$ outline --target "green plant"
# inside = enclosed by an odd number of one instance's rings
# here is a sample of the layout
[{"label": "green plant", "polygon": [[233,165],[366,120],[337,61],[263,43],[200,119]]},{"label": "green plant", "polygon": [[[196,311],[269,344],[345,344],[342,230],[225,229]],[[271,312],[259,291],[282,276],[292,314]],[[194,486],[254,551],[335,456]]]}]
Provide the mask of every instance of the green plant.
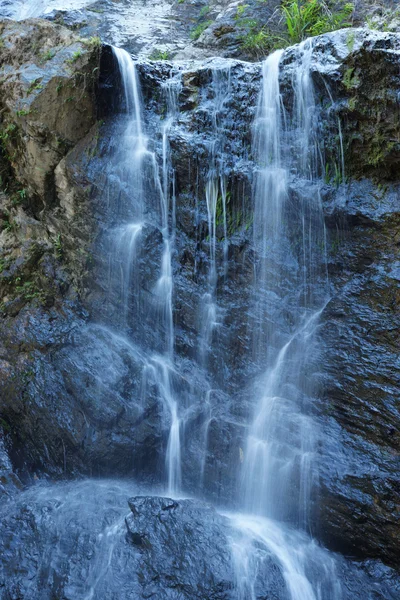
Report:
[{"label": "green plant", "polygon": [[67,63],[72,64],[79,60],[79,59],[82,55],[82,51],[80,50],[78,50],[73,53],[71,58],[66,61]]},{"label": "green plant", "polygon": [[11,203],[14,207],[19,205],[27,199],[27,192],[25,188],[24,189],[18,190],[11,196]]},{"label": "green plant", "polygon": [[200,11],[199,16],[202,17],[206,16],[210,11],[210,7],[207,5],[208,6],[204,6]]},{"label": "green plant", "polygon": [[241,19],[244,16],[246,9],[249,6],[246,4],[240,4],[237,8],[236,14],[234,18],[237,20]]},{"label": "green plant", "polygon": [[90,48],[94,48],[102,46],[101,45],[101,41],[100,37],[96,36],[93,36],[89,38],[82,38],[81,41],[84,45]]},{"label": "green plant", "polygon": [[64,252],[62,242],[61,234],[59,232],[52,240],[54,250],[56,258],[61,259],[63,256]]},{"label": "green plant", "polygon": [[33,91],[42,89],[43,87],[40,83],[40,78],[36,79],[30,84],[30,85],[27,90],[27,95],[30,95]]},{"label": "green plant", "polygon": [[14,124],[8,124],[4,130],[0,130],[0,141],[3,142],[7,141],[11,136],[11,135],[16,129],[16,125]]},{"label": "green plant", "polygon": [[163,51],[162,50],[154,49],[151,54],[150,53],[149,59],[155,61],[164,61],[169,59],[170,57],[169,53],[167,50]]},{"label": "green plant", "polygon": [[353,3],[342,3],[339,7],[331,6],[330,2],[322,0],[286,0],[283,5],[282,8],[287,33],[288,41],[293,44],[298,43],[310,36],[314,36],[341,28],[350,26],[348,20],[354,9]]},{"label": "green plant", "polygon": [[30,110],[22,109],[16,111],[16,115],[20,117],[26,116],[30,114]]},{"label": "green plant", "polygon": [[247,33],[241,36],[242,48],[247,51],[251,54],[255,56],[261,56],[266,54],[276,46],[276,41],[267,28],[262,28],[258,30],[251,28]]},{"label": "green plant", "polygon": [[330,168],[329,163],[326,163],[325,165],[324,182],[327,184],[329,184],[330,180]]},{"label": "green plant", "polygon": [[334,173],[333,182],[336,188],[337,187],[338,188],[343,181],[343,176],[341,172],[340,168],[335,161],[334,166]]},{"label": "green plant", "polygon": [[14,232],[18,230],[19,226],[19,224],[14,220],[13,220],[8,212],[5,212],[4,215],[2,223],[2,230],[8,232]]},{"label": "green plant", "polygon": [[56,53],[54,52],[56,51],[49,49],[51,50],[49,50],[41,55],[41,59],[43,63],[44,62],[53,59]]},{"label": "green plant", "polygon": [[34,299],[38,299],[42,303],[45,299],[45,295],[44,291],[39,288],[37,284],[33,281],[26,281],[21,285],[17,285],[15,288],[16,293],[22,296],[25,301],[28,301]]},{"label": "green plant", "polygon": [[194,28],[192,30],[190,34],[191,39],[195,41],[196,40],[201,36],[201,34],[214,22],[211,20],[207,20],[206,22],[200,23]]}]

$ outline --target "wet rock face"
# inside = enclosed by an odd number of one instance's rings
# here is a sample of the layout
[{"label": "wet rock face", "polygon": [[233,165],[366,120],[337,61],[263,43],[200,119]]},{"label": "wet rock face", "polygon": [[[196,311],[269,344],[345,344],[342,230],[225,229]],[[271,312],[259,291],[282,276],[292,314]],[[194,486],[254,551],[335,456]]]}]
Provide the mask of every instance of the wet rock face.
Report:
[{"label": "wet rock face", "polygon": [[337,547],[362,555],[379,556],[389,563],[398,565],[397,544],[399,526],[398,503],[400,484],[398,473],[398,453],[400,442],[397,424],[399,419],[400,365],[397,343],[400,333],[399,292],[399,190],[397,185],[378,188],[366,181],[350,183],[344,195],[329,203],[330,238],[332,247],[329,269],[336,292],[327,308],[321,332],[328,350],[322,366],[327,375],[324,394],[325,412],[342,427],[339,432],[334,421],[327,422],[325,427],[326,447],[335,465],[334,471],[322,464],[322,483],[321,524],[324,536],[332,539]]},{"label": "wet rock face", "polygon": [[[399,565],[396,549],[399,524],[396,506],[399,496],[398,455],[400,440],[398,434],[399,357],[397,342],[400,332],[398,263],[399,259],[399,193],[397,179],[399,152],[397,138],[400,127],[397,101],[399,40],[397,35],[357,29],[333,33],[316,39],[312,69],[314,82],[320,96],[322,130],[321,134],[327,159],[325,180],[332,183],[322,189],[328,236],[328,267],[333,296],[324,312],[320,333],[326,350],[321,367],[323,396],[316,408],[321,416],[321,514],[319,518],[323,539],[344,551],[363,556],[378,556],[391,564]],[[341,185],[340,153],[332,153],[332,140],[340,141],[336,124],[340,118],[347,186]],[[290,49],[283,59],[290,61]],[[333,177],[335,163],[339,177]],[[326,82],[331,95],[326,94]],[[382,75],[374,73],[377,67]]]},{"label": "wet rock face", "polygon": [[[161,600],[235,600],[238,594],[233,551],[233,544],[247,543],[242,534],[235,530],[228,518],[220,515],[210,505],[194,500],[172,500],[168,498],[147,496],[134,496],[127,502],[130,492],[135,491],[135,484],[108,481],[100,482],[87,481],[55,486],[39,486],[20,496],[16,503],[1,503],[0,546],[2,557],[0,568],[0,585],[7,598],[26,600],[49,600],[57,595],[69,600],[93,596],[98,598],[117,597],[123,600],[147,598],[153,596]],[[266,548],[258,548],[260,563],[255,582],[256,599],[271,598],[287,600],[288,596],[281,567]],[[19,554],[22,546],[25,553]]]},{"label": "wet rock face", "polygon": [[214,509],[190,500],[175,501],[167,498],[137,497],[129,499],[129,506],[132,512],[126,519],[129,543],[140,552],[139,567],[143,584],[143,596],[154,595],[167,598],[176,588],[180,589],[183,598],[200,598],[227,599],[233,597],[235,585],[235,578],[232,557],[229,551],[229,536],[230,530],[228,521],[216,513]]},{"label": "wet rock face", "polygon": [[[397,34],[355,29],[350,29],[331,34],[326,39],[323,35],[317,43],[315,48],[317,59],[321,67],[318,71],[323,77],[325,73],[330,78],[333,97],[338,102],[332,113],[341,120],[344,144],[343,148],[347,175],[355,178],[370,177],[377,181],[397,180],[400,160],[400,147],[397,136],[400,126],[398,107],[399,101],[398,92],[399,84],[398,59],[400,48],[400,40]],[[332,162],[336,158],[328,145],[327,150],[327,160]],[[325,58],[327,49],[330,48],[329,59]]]},{"label": "wet rock face", "polygon": [[[302,537],[291,540],[298,552],[278,557],[256,534],[238,527],[234,517],[228,518],[216,512],[211,506],[200,501],[149,496],[133,482],[90,480],[53,485],[38,484],[9,501],[2,501],[0,508],[0,584],[4,598],[16,600],[50,600],[57,597],[73,600],[91,597],[104,598],[117,597],[122,600],[143,599],[153,596],[161,600],[237,600],[243,590],[242,584],[249,584],[255,599],[289,600],[286,578],[294,557],[300,561],[304,552],[311,554],[310,577],[318,590],[318,577],[324,580],[323,563],[327,554]],[[381,564],[370,561],[359,565],[337,558],[337,574],[342,584],[341,592],[344,600],[358,600],[364,598],[394,600],[398,598],[399,586],[395,573]],[[140,494],[128,499],[131,493]]]}]

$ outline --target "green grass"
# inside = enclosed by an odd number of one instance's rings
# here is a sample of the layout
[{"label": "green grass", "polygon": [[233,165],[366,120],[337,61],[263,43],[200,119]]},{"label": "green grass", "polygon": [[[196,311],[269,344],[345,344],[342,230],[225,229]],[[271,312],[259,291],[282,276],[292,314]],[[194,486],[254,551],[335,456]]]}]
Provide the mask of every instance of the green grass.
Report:
[{"label": "green grass", "polygon": [[333,6],[330,2],[319,0],[286,0],[282,7],[287,33],[288,41],[292,44],[299,43],[308,37],[318,35],[351,25],[348,20],[354,9],[353,3],[343,3],[338,7]]},{"label": "green grass", "polygon": [[208,20],[206,21],[197,25],[197,26],[193,28],[190,34],[191,39],[195,41],[196,40],[201,36],[201,35],[213,22],[212,20]]},{"label": "green grass", "polygon": [[[248,53],[259,58],[278,48],[283,48],[300,42],[307,38],[352,25],[348,20],[354,9],[353,3],[334,3],[329,0],[284,0],[281,8],[284,30],[279,34],[273,32],[266,26],[253,19],[245,17],[247,5],[243,4],[238,6],[235,18],[238,26],[244,31],[240,37],[242,48]],[[354,43],[349,35],[348,45]]]}]

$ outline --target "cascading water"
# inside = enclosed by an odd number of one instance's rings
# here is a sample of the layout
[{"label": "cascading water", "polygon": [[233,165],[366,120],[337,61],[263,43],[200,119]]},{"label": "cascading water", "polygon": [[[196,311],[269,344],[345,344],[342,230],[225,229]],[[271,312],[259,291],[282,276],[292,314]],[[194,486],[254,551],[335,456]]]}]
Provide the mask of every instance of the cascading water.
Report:
[{"label": "cascading water", "polygon": [[[336,580],[334,563],[317,548],[303,546],[293,531],[291,543],[283,529],[270,521],[265,521],[265,517],[309,530],[311,492],[316,482],[315,465],[313,461],[315,426],[307,411],[313,391],[306,367],[315,350],[313,335],[328,298],[324,262],[325,229],[317,182],[319,153],[314,137],[316,116],[310,69],[312,43],[308,40],[298,47],[298,64],[292,82],[294,94],[293,117],[285,113],[280,91],[279,67],[283,52],[279,51],[270,56],[263,65],[263,81],[254,129],[254,150],[257,163],[254,190],[255,203],[254,228],[254,244],[258,256],[255,274],[254,310],[256,329],[254,336],[255,360],[266,369],[254,386],[254,396],[257,400],[245,450],[242,474],[242,490],[245,511],[261,516],[238,519],[241,526],[248,529],[275,553],[283,568],[290,599],[295,600],[313,600],[317,598],[341,598],[340,586]],[[306,574],[313,559],[322,562],[325,579],[322,585]],[[247,563],[245,578],[239,567],[243,597],[254,597]],[[296,191],[289,186],[293,172],[296,177]],[[293,242],[295,232],[301,236],[294,249]],[[289,315],[289,319],[281,317],[284,311]],[[318,276],[322,283],[318,287]]]},{"label": "cascading water", "polygon": [[[168,492],[174,495],[180,488],[180,421],[178,415],[178,407],[171,379],[174,368],[173,362],[174,344],[173,311],[172,299],[173,287],[171,258],[174,233],[174,218],[170,219],[170,209],[174,213],[174,190],[174,179],[168,152],[168,130],[175,117],[176,107],[175,99],[180,82],[167,85],[167,95],[169,110],[163,131],[163,161],[161,174],[154,151],[149,150],[142,119],[141,96],[134,62],[126,51],[116,48],[112,48],[118,64],[123,86],[126,117],[121,147],[111,159],[111,187],[115,178],[114,169],[118,171],[117,187],[122,187],[129,200],[127,211],[135,220],[117,228],[112,234],[115,240],[111,260],[110,279],[112,291],[115,287],[120,290],[120,298],[123,333],[131,332],[134,340],[143,348],[143,325],[149,318],[152,325],[159,325],[154,334],[155,348],[144,348],[147,357],[143,375],[143,389],[147,388],[151,381],[156,384],[171,423],[165,458]],[[142,298],[139,286],[139,262],[144,259],[140,239],[142,231],[149,227],[156,227],[162,232],[162,248],[160,266],[160,274],[152,292],[152,306],[146,306],[146,300]],[[116,190],[108,189],[108,195],[116,194]],[[158,206],[151,206],[152,200],[158,202]],[[118,315],[117,322],[122,323]]]},{"label": "cascading water", "polygon": [[[241,490],[243,514],[231,516],[232,523],[248,542],[245,555],[233,541],[233,553],[237,567],[237,597],[244,600],[256,598],[254,587],[259,564],[257,544],[273,555],[281,566],[290,600],[338,600],[340,592],[335,582],[334,561],[308,538],[285,528],[283,521],[307,530],[309,526],[310,495],[315,479],[315,467],[312,459],[314,428],[306,407],[312,392],[306,376],[307,357],[313,354],[313,333],[326,301],[326,285],[320,290],[315,283],[324,269],[320,249],[324,242],[323,220],[316,183],[318,152],[313,135],[314,100],[309,68],[312,46],[305,43],[298,50],[299,65],[292,82],[294,93],[293,117],[284,113],[279,83],[281,51],[270,56],[263,66],[263,83],[254,128],[254,153],[257,163],[254,186],[254,246],[256,253],[253,323],[253,359],[262,373],[253,384],[253,397],[257,400],[243,456]],[[164,350],[155,354],[153,348],[146,349],[142,393],[155,383],[171,422],[165,456],[168,494],[177,494],[182,488],[180,431],[183,407],[179,405],[173,380],[178,374],[174,366],[173,290],[172,262],[176,218],[175,175],[169,139],[174,123],[179,117],[178,98],[181,87],[181,73],[173,73],[163,86],[168,111],[160,129],[162,141],[161,170],[154,152],[149,150],[141,114],[140,92],[133,62],[125,52],[115,49],[123,82],[128,124],[121,150],[131,158],[124,166],[124,155],[118,165],[127,194],[139,192],[134,211],[135,221],[128,223],[116,243],[121,292],[124,305],[123,314],[140,321],[147,318],[140,290],[135,285],[135,272],[141,260],[141,236],[151,221],[149,210],[153,198],[158,198],[157,226],[162,234],[160,275],[154,287],[154,305],[149,318],[159,326],[158,347]],[[223,230],[222,267],[226,273],[227,249],[227,198],[224,159],[224,106],[230,94],[230,66],[212,67],[212,80],[210,165],[205,179],[210,255],[207,290],[202,298],[200,362],[207,371],[207,354],[217,320],[216,290],[219,255],[217,251],[217,225]],[[213,413],[209,399],[206,403],[205,445]],[[300,187],[295,194],[290,184],[293,171]],[[199,477],[204,482],[205,454],[201,460]],[[280,318],[283,306],[289,318]],[[208,400],[214,390],[210,389],[206,393]]]},{"label": "cascading water", "polygon": [[[255,360],[266,358],[266,369],[255,387],[255,394],[259,399],[250,430],[245,456],[243,485],[246,509],[269,517],[297,522],[301,527],[307,527],[310,493],[314,477],[312,457],[313,451],[313,423],[304,411],[308,388],[306,362],[313,349],[312,334],[323,306],[311,298],[311,291],[316,284],[314,277],[315,270],[321,263],[315,254],[319,242],[324,242],[322,206],[315,200],[318,190],[311,180],[317,175],[315,164],[317,149],[313,139],[311,124],[315,111],[309,65],[312,46],[307,42],[299,47],[299,65],[294,78],[294,115],[285,131],[279,84],[279,65],[283,51],[277,52],[267,59],[263,67],[263,85],[255,125],[255,153],[257,164],[255,195],[254,241],[259,258],[256,270],[255,291],[257,330],[255,337]],[[294,168],[298,179],[310,184],[309,190],[305,184],[294,210],[289,204],[289,177]],[[301,243],[296,255],[293,249],[291,237],[296,229],[300,231]],[[290,325],[278,323],[282,306],[290,313]],[[285,282],[291,282],[290,290],[285,289]]]}]

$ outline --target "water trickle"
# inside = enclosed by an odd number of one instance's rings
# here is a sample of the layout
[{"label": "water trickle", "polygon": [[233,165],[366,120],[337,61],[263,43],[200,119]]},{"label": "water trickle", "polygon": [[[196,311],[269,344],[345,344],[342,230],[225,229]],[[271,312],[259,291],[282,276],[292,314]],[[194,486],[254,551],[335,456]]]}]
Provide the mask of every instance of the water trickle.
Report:
[{"label": "water trickle", "polygon": [[[165,462],[168,494],[177,494],[181,485],[180,421],[177,402],[171,381],[174,349],[172,260],[175,224],[174,219],[175,210],[174,173],[171,163],[168,134],[177,112],[177,99],[181,83],[177,76],[165,84],[168,113],[162,131],[163,144],[162,169],[160,170],[155,153],[150,149],[143,122],[141,94],[135,65],[129,54],[122,49],[112,48],[117,59],[123,87],[126,118],[123,137],[120,147],[113,159],[111,169],[118,168],[118,185],[124,189],[130,201],[129,211],[136,220],[114,230],[114,249],[111,257],[110,280],[112,289],[119,282],[122,319],[118,320],[145,350],[147,357],[142,376],[142,394],[145,394],[151,381],[157,386],[166,418],[170,423]],[[150,227],[159,230],[162,236],[162,248],[159,274],[152,291],[152,307],[147,306],[148,300],[140,297],[143,293],[139,284],[139,268],[143,253],[140,242],[143,230]],[[143,333],[143,325],[148,321],[156,330],[153,336],[155,347],[148,343]],[[151,206],[154,198],[158,199],[158,206]]]},{"label": "water trickle", "polygon": [[222,227],[223,243],[223,271],[226,275],[228,250],[227,211],[227,190],[224,149],[226,120],[226,104],[231,94],[231,66],[216,64],[211,67],[212,79],[212,98],[209,109],[212,128],[212,138],[208,149],[209,155],[209,167],[206,179],[205,192],[208,222],[210,267],[208,273],[208,288],[202,298],[202,304],[200,314],[201,330],[200,345],[200,358],[203,364],[206,365],[214,330],[218,324],[218,308],[216,294],[218,276],[217,259],[217,249],[218,237],[222,236],[217,230]]}]

